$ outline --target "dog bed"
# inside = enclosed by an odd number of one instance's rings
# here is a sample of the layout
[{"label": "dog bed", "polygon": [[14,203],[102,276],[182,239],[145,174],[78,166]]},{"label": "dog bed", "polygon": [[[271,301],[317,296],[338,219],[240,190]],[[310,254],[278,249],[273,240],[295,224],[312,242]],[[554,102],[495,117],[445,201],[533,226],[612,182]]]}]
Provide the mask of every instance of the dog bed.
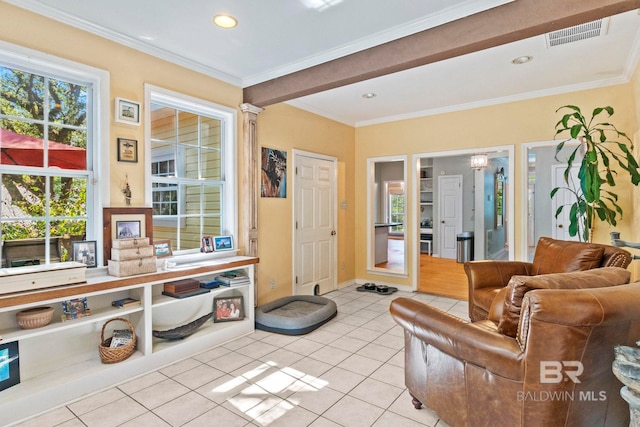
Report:
[{"label": "dog bed", "polygon": [[290,335],[300,335],[308,333],[314,330],[335,317],[337,313],[337,307],[334,301],[320,296],[302,296],[296,296],[284,297],[263,305],[256,308],[255,317],[256,329]]}]

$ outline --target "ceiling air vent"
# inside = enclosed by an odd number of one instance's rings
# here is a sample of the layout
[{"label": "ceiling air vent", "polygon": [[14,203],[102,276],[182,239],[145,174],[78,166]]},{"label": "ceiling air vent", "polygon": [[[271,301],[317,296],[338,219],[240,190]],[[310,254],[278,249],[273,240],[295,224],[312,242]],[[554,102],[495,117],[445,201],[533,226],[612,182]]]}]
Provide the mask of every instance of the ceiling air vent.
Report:
[{"label": "ceiling air vent", "polygon": [[607,31],[609,18],[606,18],[579,25],[548,33],[546,36],[548,47],[553,47],[591,38],[605,35]]}]

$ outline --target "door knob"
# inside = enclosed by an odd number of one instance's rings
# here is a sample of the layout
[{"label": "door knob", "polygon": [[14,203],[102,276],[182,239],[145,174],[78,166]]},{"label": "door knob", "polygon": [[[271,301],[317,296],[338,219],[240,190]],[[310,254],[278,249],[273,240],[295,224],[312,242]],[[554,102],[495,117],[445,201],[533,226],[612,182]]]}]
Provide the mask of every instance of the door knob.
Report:
[{"label": "door knob", "polygon": [[446,221],[442,220],[441,223],[444,224],[445,222]]},{"label": "door knob", "polygon": [[335,236],[336,235],[336,231],[334,230],[331,231],[331,236]]},{"label": "door knob", "polygon": [[563,228],[563,226],[564,225],[560,224],[559,223],[558,228]]}]

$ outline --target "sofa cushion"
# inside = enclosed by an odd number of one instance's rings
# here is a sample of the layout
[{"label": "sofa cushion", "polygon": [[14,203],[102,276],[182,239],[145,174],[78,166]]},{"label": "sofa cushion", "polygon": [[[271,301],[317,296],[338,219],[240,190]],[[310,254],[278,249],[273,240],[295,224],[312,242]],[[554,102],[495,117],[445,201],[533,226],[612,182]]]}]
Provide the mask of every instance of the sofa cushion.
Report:
[{"label": "sofa cushion", "polygon": [[604,247],[601,245],[592,244],[581,242],[557,240],[546,237],[541,237],[537,244],[534,256],[532,270],[532,275],[559,273],[587,270],[600,267],[604,251]]},{"label": "sofa cushion", "polygon": [[569,289],[596,288],[620,285],[629,283],[631,275],[630,271],[617,267],[607,267],[586,271],[581,271],[533,276],[512,276],[506,288],[502,312],[497,331],[512,338],[516,336],[523,298],[526,292],[533,289]]}]

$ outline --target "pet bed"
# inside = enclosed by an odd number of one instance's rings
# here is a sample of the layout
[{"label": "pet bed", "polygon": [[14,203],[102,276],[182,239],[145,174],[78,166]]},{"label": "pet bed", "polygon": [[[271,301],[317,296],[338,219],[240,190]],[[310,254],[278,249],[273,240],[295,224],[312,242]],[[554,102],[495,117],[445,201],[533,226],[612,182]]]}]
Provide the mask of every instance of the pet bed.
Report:
[{"label": "pet bed", "polygon": [[337,307],[334,301],[320,296],[307,296],[302,295],[296,296],[284,297],[263,305],[256,308],[255,315],[256,329],[290,335],[300,335],[309,333],[330,320],[336,316],[337,312]]}]

